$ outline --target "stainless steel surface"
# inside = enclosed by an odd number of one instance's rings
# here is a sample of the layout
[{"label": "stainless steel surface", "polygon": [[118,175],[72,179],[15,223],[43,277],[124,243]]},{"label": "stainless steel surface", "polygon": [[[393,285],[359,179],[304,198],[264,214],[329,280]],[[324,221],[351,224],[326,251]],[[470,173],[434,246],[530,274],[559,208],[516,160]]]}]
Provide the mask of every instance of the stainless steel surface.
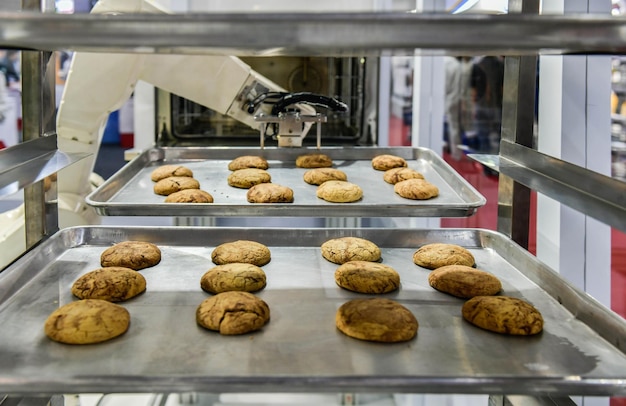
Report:
[{"label": "stainless steel surface", "polygon": [[502,141],[501,146],[500,171],[531,188],[622,231],[626,231],[626,183],[538,152],[522,146]]},{"label": "stainless steel surface", "polygon": [[[55,114],[56,110],[55,91],[55,60],[52,52],[34,51],[23,51],[22,56],[22,72],[24,84],[22,89],[23,133],[24,140],[35,140],[41,137],[56,133]],[[36,244],[46,235],[50,235],[58,230],[58,215],[56,182],[51,182],[46,192],[43,180],[25,187],[24,192],[25,233],[26,247],[29,248]],[[23,5],[24,9],[41,11],[44,3],[24,0]]]},{"label": "stainless steel surface", "polygon": [[467,157],[476,161],[488,168],[493,170],[497,172],[499,171],[499,155],[489,154],[467,154]]},{"label": "stainless steel surface", "polygon": [[[183,216],[251,216],[360,217],[457,217],[471,215],[487,201],[439,156],[429,149],[404,147],[386,148],[365,147],[307,148],[199,148],[164,148],[147,150],[120,170],[86,198],[87,204],[93,206],[100,215]],[[294,192],[294,204],[251,204],[246,201],[247,190],[228,186],[227,177],[231,173],[227,168],[229,161],[241,155],[261,155],[269,160],[272,182],[290,187]],[[302,178],[306,169],[294,167],[296,156],[312,152],[323,152],[333,159],[335,167],[346,172],[349,181],[358,184],[363,190],[364,195],[361,201],[353,203],[330,203],[316,197],[316,186],[305,183]],[[440,196],[429,200],[417,201],[403,198],[393,192],[393,186],[383,181],[383,172],[374,170],[371,166],[371,158],[384,153],[399,155],[408,160],[409,166],[419,171],[440,189]],[[156,167],[171,163],[183,164],[192,170],[201,187],[214,197],[215,202],[211,204],[178,204],[164,203],[165,197],[154,193],[150,174]]]},{"label": "stainless steel surface", "polygon": [[244,56],[277,56],[281,55],[324,56],[401,55],[413,55],[416,48],[435,52],[443,50],[461,54],[514,55],[544,53],[595,53],[626,54],[626,28],[623,18],[592,15],[544,16],[530,15],[465,15],[401,13],[388,12],[382,13],[222,13],[183,15],[133,14],[127,15],[41,15],[34,13],[0,13],[0,47],[49,50],[69,49],[79,51],[102,52],[185,53],[211,53]]},{"label": "stainless steel surface", "polygon": [[56,149],[56,133],[37,139],[21,143],[0,151],[0,196],[7,196],[47,177],[81,159],[85,158],[89,154],[73,153],[64,153]]},{"label": "stainless steel surface", "polygon": [[[0,359],[0,392],[21,394],[135,392],[140,388],[142,392],[299,392],[462,393],[550,395],[626,395],[625,321],[570,285],[501,233],[483,230],[461,229],[410,230],[406,229],[262,229],[183,227],[154,228],[77,227],[59,231],[0,274]],[[99,254],[113,243],[129,239],[151,241],[162,249],[162,261],[156,266],[141,271],[147,280],[147,292],[123,304],[133,317],[128,333],[100,345],[72,346],[49,341],[43,334],[43,322],[55,308],[74,300],[69,289],[77,277],[99,266]],[[385,295],[412,310],[420,324],[417,337],[409,342],[390,345],[353,340],[336,330],[334,319],[337,308],[348,299],[370,297],[337,288],[333,277],[336,266],[321,257],[319,246],[328,239],[348,235],[371,239],[382,248],[383,262],[401,273],[401,290]],[[459,312],[463,301],[430,288],[427,281],[429,271],[412,264],[412,253],[426,242],[446,242],[464,245],[475,255],[478,267],[494,273],[503,282],[503,293],[530,301],[542,312],[546,323],[543,333],[530,337],[511,337],[484,331],[463,321]],[[195,309],[208,295],[199,288],[200,277],[213,266],[209,255],[218,244],[239,239],[250,239],[266,244],[272,253],[272,261],[263,267],[269,281],[265,289],[257,293],[271,307],[271,320],[260,332],[241,336],[223,336],[196,326]]]},{"label": "stainless steel surface", "polygon": [[[511,142],[531,147],[533,142],[533,131],[536,96],[537,64],[538,60],[537,55],[531,56],[506,56],[505,61],[501,137],[501,142]],[[498,188],[498,230],[511,238],[523,247],[528,248],[530,223],[530,189],[500,172]],[[519,2],[511,2],[516,7],[512,10],[519,13],[539,13],[539,0]]]}]

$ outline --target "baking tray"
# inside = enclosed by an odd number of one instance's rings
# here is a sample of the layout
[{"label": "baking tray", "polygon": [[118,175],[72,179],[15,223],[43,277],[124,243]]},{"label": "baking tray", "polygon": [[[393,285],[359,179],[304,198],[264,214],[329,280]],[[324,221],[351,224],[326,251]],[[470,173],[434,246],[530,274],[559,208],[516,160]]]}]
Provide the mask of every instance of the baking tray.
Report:
[{"label": "baking tray", "polygon": [[[148,149],[126,165],[86,198],[86,202],[101,215],[114,216],[138,215],[143,216],[278,216],[333,217],[462,217],[471,215],[487,201],[439,156],[429,149],[405,147],[387,148],[364,147],[311,148],[257,148],[207,147],[169,148]],[[246,201],[247,189],[238,189],[227,184],[227,177],[231,173],[226,166],[231,160],[242,155],[259,155],[268,159],[273,183],[289,186],[294,192],[294,203],[272,204],[251,204]],[[358,184],[365,192],[361,201],[352,203],[330,203],[316,197],[316,186],[305,183],[301,177],[307,169],[294,167],[296,156],[312,152],[321,152],[331,156],[335,167],[346,172],[349,181]],[[406,158],[410,167],[416,169],[439,188],[441,194],[434,199],[419,201],[405,199],[394,193],[393,186],[383,181],[383,172],[374,170],[371,166],[371,158],[381,154],[393,154]],[[215,201],[211,204],[178,204],[164,203],[165,197],[154,193],[150,174],[155,168],[165,164],[182,164],[192,169],[202,188],[211,194]]]},{"label": "baking tray", "polygon": [[[509,239],[496,232],[472,229],[290,229],[177,227],[155,228],[78,227],[61,230],[32,250],[0,274],[0,393],[177,392],[374,392],[597,395],[626,395],[625,321],[570,285]],[[163,251],[160,265],[140,271],[147,279],[147,292],[122,304],[132,314],[129,332],[110,341],[96,345],[74,346],[48,341],[43,332],[44,321],[53,310],[73,300],[69,287],[79,276],[99,266],[99,254],[111,244],[126,240],[142,240],[156,243]],[[401,289],[383,296],[399,301],[414,313],[419,322],[418,337],[406,343],[386,344],[361,341],[347,337],[335,328],[335,311],[347,300],[372,296],[350,292],[337,287],[333,278],[337,266],[322,258],[319,247],[325,240],[342,236],[358,236],[372,240],[382,248],[382,262],[396,269],[401,275]],[[529,337],[505,336],[477,328],[461,319],[462,300],[429,288],[427,278],[429,271],[412,263],[414,249],[428,242],[445,242],[463,245],[475,255],[478,267],[494,273],[502,280],[504,293],[532,302],[545,317],[545,330],[538,335]],[[272,319],[261,331],[239,336],[223,336],[196,326],[195,309],[209,295],[199,288],[200,277],[213,266],[209,256],[216,245],[239,239],[251,239],[268,245],[272,254],[271,262],[263,267],[268,277],[267,287],[256,294],[270,305]]]}]

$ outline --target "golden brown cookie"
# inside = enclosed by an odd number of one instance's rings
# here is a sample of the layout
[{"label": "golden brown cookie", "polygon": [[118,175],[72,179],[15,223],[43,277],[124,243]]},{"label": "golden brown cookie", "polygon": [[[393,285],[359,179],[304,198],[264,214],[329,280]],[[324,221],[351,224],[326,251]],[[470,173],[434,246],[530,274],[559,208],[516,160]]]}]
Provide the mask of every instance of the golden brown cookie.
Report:
[{"label": "golden brown cookie", "polygon": [[413,262],[417,265],[430,269],[434,269],[448,265],[462,265],[471,266],[475,265],[475,260],[470,251],[458,245],[443,243],[432,243],[424,245],[417,249],[413,255]]},{"label": "golden brown cookie", "polygon": [[213,250],[211,256],[213,263],[220,265],[231,263],[247,263],[259,266],[262,266],[270,262],[271,258],[271,253],[267,246],[254,241],[244,240],[238,240],[231,242],[225,243],[218,246]]},{"label": "golden brown cookie", "polygon": [[407,167],[408,164],[404,158],[398,156],[386,154],[376,156],[372,160],[372,167],[377,170],[386,171],[393,168],[403,167]]},{"label": "golden brown cookie", "polygon": [[424,179],[424,176],[419,172],[413,169],[404,167],[397,168],[393,168],[385,171],[383,175],[384,181],[391,184],[395,184],[401,181],[411,179]]},{"label": "golden brown cookie", "polygon": [[262,183],[251,187],[248,191],[246,196],[248,202],[253,203],[290,203],[294,201],[293,190],[288,187],[276,184],[268,183]]},{"label": "golden brown cookie", "polygon": [[199,325],[210,330],[215,330],[224,335],[235,335],[249,333],[260,329],[270,320],[270,309],[266,302],[252,294],[247,292],[230,291],[217,294],[203,301],[198,307],[196,313],[196,320]]},{"label": "golden brown cookie", "polygon": [[193,177],[193,173],[191,169],[182,165],[173,164],[169,164],[158,167],[152,171],[151,176],[151,181],[157,182],[168,177]]},{"label": "golden brown cookie", "polygon": [[137,241],[125,241],[116,244],[106,249],[101,255],[101,266],[106,267],[115,266],[119,266],[138,270],[154,266],[160,262],[161,258],[161,251],[157,246],[149,242]]},{"label": "golden brown cookie", "polygon": [[212,195],[204,190],[196,189],[185,189],[180,191],[172,193],[166,197],[165,202],[168,203],[213,203],[214,200]]},{"label": "golden brown cookie", "polygon": [[98,343],[112,339],[126,332],[130,323],[130,314],[124,307],[104,300],[94,299],[86,299],[69,303],[53,311],[45,322],[44,329],[46,336],[55,341],[68,344],[91,344]]},{"label": "golden brown cookie", "polygon": [[356,184],[345,181],[327,181],[318,186],[316,193],[317,197],[329,202],[340,203],[346,203],[355,202],[361,199],[363,195],[362,189]]},{"label": "golden brown cookie", "polygon": [[301,155],[296,158],[296,166],[302,168],[314,168],[331,167],[333,163],[331,158],[328,155],[319,153],[310,153],[308,154]]},{"label": "golden brown cookie", "polygon": [[140,273],[132,269],[124,267],[104,267],[89,272],[83,275],[74,282],[71,288],[72,294],[80,299],[99,299],[114,302],[119,302],[127,300],[138,295],[146,290],[146,280]]},{"label": "golden brown cookie", "polygon": [[418,329],[418,322],[414,315],[407,308],[392,300],[381,298],[372,298],[368,299],[357,299],[344,303],[338,310],[336,314],[336,325],[339,330],[350,337],[363,340],[389,343],[407,341],[415,337]]},{"label": "golden brown cookie", "polygon": [[234,187],[241,188],[246,188],[246,189],[258,184],[271,182],[271,175],[266,171],[262,169],[252,168],[246,168],[244,169],[236,170],[229,175],[227,180],[229,185]]},{"label": "golden brown cookie", "polygon": [[400,276],[397,271],[391,267],[383,264],[366,261],[352,261],[342,264],[335,272],[335,281],[337,285],[348,290],[360,293],[367,293],[376,294],[387,293],[398,289],[400,285]]},{"label": "golden brown cookie", "polygon": [[425,200],[430,199],[439,195],[439,191],[437,187],[431,183],[423,179],[409,179],[398,182],[394,186],[394,192],[404,198],[415,200]]},{"label": "golden brown cookie", "polygon": [[325,182],[330,180],[343,181],[347,181],[347,177],[346,173],[340,170],[333,168],[316,168],[308,170],[304,173],[303,178],[306,183],[315,185],[319,185]]},{"label": "golden brown cookie", "polygon": [[265,158],[258,156],[248,156],[241,156],[234,159],[228,164],[228,170],[234,171],[247,168],[268,169],[269,165],[267,160]]},{"label": "golden brown cookie", "polygon": [[483,329],[502,334],[517,335],[532,335],[537,334],[543,330],[543,318],[540,312],[531,304],[520,299],[504,296],[477,296],[468,300],[462,307],[462,315],[465,320]]},{"label": "golden brown cookie", "polygon": [[156,194],[167,196],[173,193],[181,190],[190,189],[199,189],[200,185],[198,181],[191,177],[182,177],[169,177],[162,179],[155,183],[153,189]]},{"label": "golden brown cookie", "polygon": [[493,274],[464,265],[447,265],[433,270],[429,275],[428,279],[430,286],[439,291],[447,293],[460,298],[471,298],[475,296],[488,296],[495,295],[501,291],[502,287],[500,280]]},{"label": "golden brown cookie", "polygon": [[266,286],[266,274],[261,268],[253,264],[241,263],[229,263],[231,264],[218,265],[207,271],[201,278],[201,287],[204,291],[215,294],[230,291],[256,292],[262,289]]},{"label": "golden brown cookie", "polygon": [[338,264],[343,264],[349,261],[369,261],[373,262],[381,260],[381,252],[379,247],[374,243],[365,239],[357,237],[341,237],[325,241],[321,246],[321,252],[323,257],[329,261]]}]

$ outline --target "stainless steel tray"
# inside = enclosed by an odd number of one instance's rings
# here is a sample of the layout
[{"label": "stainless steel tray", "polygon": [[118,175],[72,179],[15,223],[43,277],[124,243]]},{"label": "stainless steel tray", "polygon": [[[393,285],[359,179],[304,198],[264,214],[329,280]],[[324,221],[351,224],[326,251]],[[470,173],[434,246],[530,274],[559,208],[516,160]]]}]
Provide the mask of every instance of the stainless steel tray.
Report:
[{"label": "stainless steel tray", "polygon": [[[342,391],[373,392],[599,395],[626,395],[626,322],[566,282],[505,236],[491,231],[467,229],[410,230],[404,229],[260,229],[185,227],[149,228],[78,227],[60,230],[0,274],[0,393],[175,392],[337,392]],[[162,263],[141,271],[147,280],[147,292],[123,304],[130,311],[132,319],[128,333],[101,345],[71,346],[50,341],[43,335],[43,322],[54,309],[75,299],[70,295],[70,286],[78,276],[99,266],[100,253],[113,243],[130,239],[152,241],[162,248]],[[348,235],[370,238],[382,248],[383,262],[395,268],[401,275],[400,291],[384,295],[402,303],[414,313],[420,325],[417,337],[409,342],[389,345],[354,340],[336,330],[334,318],[337,308],[348,299],[369,296],[345,291],[335,285],[333,277],[336,266],[321,257],[319,246],[328,239]],[[478,267],[493,272],[502,280],[504,293],[531,301],[545,317],[545,330],[535,337],[510,337],[484,331],[462,320],[460,311],[463,301],[428,287],[428,270],[415,266],[411,258],[415,249],[426,242],[448,242],[464,245],[475,255]],[[195,309],[208,295],[199,288],[200,276],[213,265],[209,256],[216,245],[238,239],[250,239],[266,244],[272,252],[271,262],[263,267],[269,280],[266,288],[257,294],[271,307],[271,320],[260,332],[239,336],[224,336],[199,328],[195,322]]]},{"label": "stainless steel tray", "polygon": [[[305,183],[302,178],[306,169],[294,167],[296,156],[318,149],[300,148],[296,149],[280,148],[218,148],[193,147],[189,148],[163,148],[146,150],[130,162],[87,197],[86,202],[101,215],[116,216],[132,215],[153,216],[280,216],[329,217],[460,217],[471,215],[487,201],[440,157],[430,149],[403,147],[391,148],[357,147],[346,148],[324,148],[320,151],[333,158],[335,167],[346,172],[350,181],[359,185],[364,191],[363,200],[353,203],[330,203],[316,197],[316,186]],[[294,190],[294,204],[251,204],[246,201],[247,189],[234,188],[227,184],[227,177],[231,172],[226,167],[231,160],[242,155],[260,155],[269,160],[272,182],[288,186]],[[438,186],[441,194],[432,200],[416,201],[402,198],[394,193],[393,186],[383,181],[383,172],[372,169],[370,161],[374,156],[385,153],[402,156],[409,161],[409,166],[423,173],[426,179]],[[201,188],[212,194],[215,200],[213,204],[174,204],[164,203],[164,197],[154,193],[150,174],[156,167],[171,163],[183,164],[194,170],[194,177],[199,180]]]}]

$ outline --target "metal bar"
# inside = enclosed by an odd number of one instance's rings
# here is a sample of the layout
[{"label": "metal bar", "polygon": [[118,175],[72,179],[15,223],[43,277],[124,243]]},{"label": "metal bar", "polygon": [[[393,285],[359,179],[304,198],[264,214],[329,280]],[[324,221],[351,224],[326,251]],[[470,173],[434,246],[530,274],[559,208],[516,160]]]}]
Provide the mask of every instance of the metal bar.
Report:
[{"label": "metal bar", "polygon": [[[519,144],[531,147],[533,142],[537,59],[536,55],[530,56],[506,56],[505,61],[505,66],[502,117],[501,140]],[[502,171],[499,176],[498,193],[498,231],[507,235],[523,247],[528,248],[529,240],[530,200],[530,189],[508,177]],[[518,0],[510,0],[509,5],[510,12],[525,14],[539,14],[539,0],[524,1]]]},{"label": "metal bar", "polygon": [[[101,15],[96,14],[46,15],[31,12],[13,13],[0,13],[0,47],[49,50],[71,49],[76,51],[154,53],[213,53],[257,56],[300,55],[312,56],[317,55],[336,56],[388,55],[391,49],[395,54],[413,55],[416,48],[426,50],[446,50],[454,53],[484,55],[517,55],[543,53],[593,53],[626,54],[626,26],[624,18],[592,15],[452,15],[440,13],[237,13],[176,14],[172,15],[153,14]],[[523,10],[532,9],[531,1]]]},{"label": "metal bar", "polygon": [[501,142],[500,171],[519,182],[558,201],[625,232],[626,230],[626,183],[612,178],[549,156],[526,147],[508,142]]},{"label": "metal bar", "polygon": [[[23,135],[24,141],[33,140],[46,135],[55,133],[56,125],[55,120],[56,112],[55,89],[55,69],[54,56],[51,52],[37,51],[23,51],[22,56],[22,84]],[[39,242],[45,235],[50,235],[58,230],[58,215],[56,189],[56,182],[51,182],[49,188],[45,191],[44,182],[38,182],[24,188],[25,214],[25,225],[26,247],[30,248]],[[42,3],[32,0],[23,0],[22,5],[23,10],[37,10],[41,11]]]}]

